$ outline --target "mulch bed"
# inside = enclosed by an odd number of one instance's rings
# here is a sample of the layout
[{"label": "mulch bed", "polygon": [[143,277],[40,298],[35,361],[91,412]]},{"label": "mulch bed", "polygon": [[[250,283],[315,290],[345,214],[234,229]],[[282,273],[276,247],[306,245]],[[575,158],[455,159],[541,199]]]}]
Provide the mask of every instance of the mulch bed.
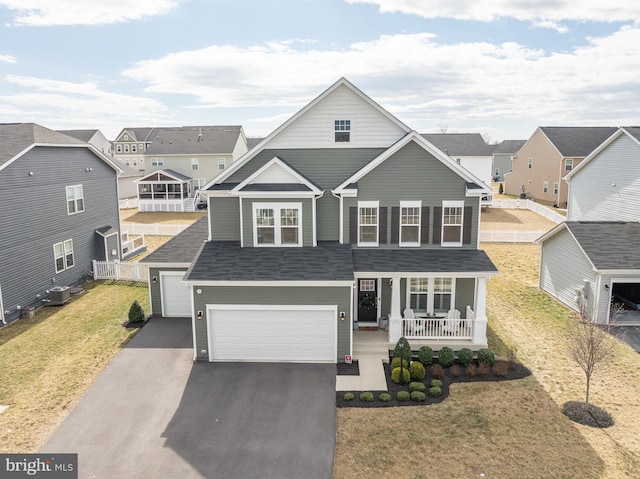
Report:
[{"label": "mulch bed", "polygon": [[563,405],[562,411],[564,415],[573,421],[586,426],[597,428],[606,428],[614,425],[614,421],[611,415],[606,411],[594,405],[582,402],[570,401]]},{"label": "mulch bed", "polygon": [[[369,408],[426,405],[440,403],[448,397],[450,385],[455,383],[474,382],[494,382],[521,379],[530,375],[531,371],[521,364],[507,361],[496,361],[496,364],[502,363],[506,368],[506,374],[497,376],[492,370],[485,375],[469,376],[465,374],[465,368],[459,366],[460,376],[454,377],[451,368],[444,368],[444,376],[439,378],[442,382],[442,394],[437,397],[431,397],[428,393],[433,377],[431,373],[431,366],[426,366],[426,378],[422,381],[426,387],[425,391],[426,397],[425,401],[397,401],[396,396],[399,391],[409,391],[409,384],[399,385],[390,380],[390,365],[385,362],[384,367],[388,391],[370,391],[374,396],[374,401],[368,402],[360,400],[359,396],[362,391],[349,391],[355,394],[354,400],[345,400],[344,396],[347,391],[337,391],[336,396],[336,407],[350,407]],[[379,401],[379,394],[388,392],[392,398],[389,402]],[[342,371],[349,370],[351,365],[338,366],[338,374],[343,375]],[[436,358],[433,364],[437,364]]]},{"label": "mulch bed", "polygon": [[359,368],[358,361],[354,360],[351,364],[345,363],[337,363],[337,375],[346,376],[355,375],[359,375]]}]

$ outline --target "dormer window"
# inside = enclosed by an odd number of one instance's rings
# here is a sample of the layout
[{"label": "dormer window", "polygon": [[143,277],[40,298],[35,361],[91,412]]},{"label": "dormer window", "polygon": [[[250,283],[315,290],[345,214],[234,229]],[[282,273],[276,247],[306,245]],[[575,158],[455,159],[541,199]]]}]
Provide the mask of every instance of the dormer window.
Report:
[{"label": "dormer window", "polygon": [[301,222],[302,210],[302,203],[253,203],[253,211],[254,245],[259,247],[272,246],[302,246]]},{"label": "dormer window", "polygon": [[350,142],[350,133],[351,129],[350,120],[335,120],[334,124],[334,128],[335,142]]}]

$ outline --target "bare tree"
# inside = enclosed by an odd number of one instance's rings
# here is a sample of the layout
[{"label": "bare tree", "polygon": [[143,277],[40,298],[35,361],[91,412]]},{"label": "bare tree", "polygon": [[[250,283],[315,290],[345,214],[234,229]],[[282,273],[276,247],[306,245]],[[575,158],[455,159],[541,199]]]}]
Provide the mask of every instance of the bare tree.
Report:
[{"label": "bare tree", "polygon": [[439,124],[438,129],[439,127],[440,133],[444,134],[448,133],[448,129],[449,129],[447,124]]},{"label": "bare tree", "polygon": [[[593,374],[597,370],[609,360],[613,354],[616,344],[615,340],[610,334],[607,327],[603,325],[599,325],[588,319],[589,315],[585,312],[580,316],[576,315],[576,320],[570,325],[568,333],[568,348],[572,358],[575,360],[584,372],[586,377],[586,387],[585,404],[589,403],[590,382]],[[611,306],[611,321],[615,321],[623,311],[622,306],[615,304]]]}]

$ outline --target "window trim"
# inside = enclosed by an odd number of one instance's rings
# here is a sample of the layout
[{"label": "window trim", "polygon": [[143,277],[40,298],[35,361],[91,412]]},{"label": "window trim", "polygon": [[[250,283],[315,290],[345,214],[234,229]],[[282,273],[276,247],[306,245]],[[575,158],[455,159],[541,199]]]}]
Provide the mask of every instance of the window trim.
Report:
[{"label": "window trim", "polygon": [[[253,202],[252,208],[253,243],[254,247],[303,247],[303,231],[302,224],[303,204],[300,202],[283,202],[273,203]],[[274,244],[262,244],[258,243],[258,236],[257,213],[257,209],[273,209],[274,221]],[[282,243],[282,236],[281,213],[282,209],[296,209],[298,212],[298,223],[296,227],[298,231],[298,242],[294,244],[292,243]],[[284,227],[293,228],[290,225]]]},{"label": "window trim", "polygon": [[162,157],[153,157],[152,156],[151,161],[152,166],[164,166],[164,158]]},{"label": "window trim", "polygon": [[572,158],[565,158],[564,163],[564,171],[566,171],[567,172],[572,170],[573,168],[574,159]]},{"label": "window trim", "polygon": [[[399,232],[398,243],[400,247],[419,247],[421,243],[421,232],[422,226],[421,222],[422,218],[422,210],[421,201],[400,201],[400,206],[398,222],[399,224]],[[417,224],[403,224],[403,208],[418,208],[417,217],[418,221]],[[417,228],[418,233],[417,236],[417,241],[403,242],[403,227]]]},{"label": "window trim", "polygon": [[527,162],[528,169],[532,169],[532,158],[528,158],[528,164]]},{"label": "window trim", "polygon": [[[54,255],[54,262],[56,274],[57,274],[72,268],[75,266],[75,259],[72,239],[68,239],[61,242],[54,243],[53,247]],[[62,268],[58,268],[58,262],[59,258],[63,260]],[[55,249],[59,246],[60,252]]]},{"label": "window trim", "polygon": [[217,161],[218,166],[218,170],[221,171],[225,169],[226,167],[226,159],[224,158],[218,158]]},{"label": "window trim", "polygon": [[[81,213],[85,211],[84,203],[83,184],[73,185],[66,186],[65,191],[66,195],[67,211],[68,215],[73,215]],[[74,205],[74,211],[71,211],[69,206],[72,201]],[[72,198],[69,198],[69,189],[72,189]],[[80,196],[77,195],[78,191],[80,191]]]},{"label": "window trim", "polygon": [[[444,312],[446,311],[441,309],[435,310],[435,298],[436,294],[450,294],[450,305],[449,309],[455,309],[456,289],[456,277],[448,276],[433,276],[431,277],[411,277],[407,278],[406,296],[405,299],[407,308],[411,308],[412,303],[411,301],[412,295],[426,295],[427,299],[426,304],[426,311],[416,308],[412,308],[416,312],[420,314],[433,314],[436,312]],[[436,291],[435,283],[438,279],[451,281],[451,291],[449,292]],[[427,281],[427,287],[426,291],[412,291],[414,279],[422,282]],[[417,300],[415,304],[419,305],[419,300]]]},{"label": "window trim", "polygon": [[[463,244],[464,216],[464,201],[443,201],[442,204],[441,233],[441,247],[461,247]],[[460,208],[460,224],[445,224],[445,216],[452,216],[445,214],[447,208]],[[459,241],[454,242],[452,241],[445,241],[444,237],[445,235],[445,227],[453,227],[455,226],[459,226]]]},{"label": "window trim", "polygon": [[543,193],[547,194],[548,192],[548,188],[549,190],[548,185],[549,187],[548,181],[544,181],[543,184]]},{"label": "window trim", "polygon": [[[351,143],[351,119],[334,119],[334,126],[333,130],[334,136],[334,143]],[[344,139],[338,139],[339,133],[341,138],[346,138]]]},{"label": "window trim", "polygon": [[193,157],[191,159],[191,170],[199,170],[199,158]]},{"label": "window trim", "polygon": [[[379,201],[358,201],[358,205],[357,216],[358,226],[357,230],[358,234],[357,239],[357,246],[368,247],[379,247],[380,212]],[[371,224],[361,224],[361,209],[365,208],[370,208],[376,210],[376,221],[375,225]],[[368,227],[375,226],[376,230],[376,242],[363,242],[361,239],[361,229],[363,226]]]},{"label": "window trim", "polygon": [[194,191],[197,191],[201,189],[206,183],[206,178],[194,178],[192,179],[193,187]]},{"label": "window trim", "polygon": [[553,194],[556,195],[558,195],[559,191],[559,184],[558,182],[554,182],[553,190]]},{"label": "window trim", "polygon": [[116,147],[116,152],[118,153],[122,153],[122,146],[121,144],[117,144]]}]

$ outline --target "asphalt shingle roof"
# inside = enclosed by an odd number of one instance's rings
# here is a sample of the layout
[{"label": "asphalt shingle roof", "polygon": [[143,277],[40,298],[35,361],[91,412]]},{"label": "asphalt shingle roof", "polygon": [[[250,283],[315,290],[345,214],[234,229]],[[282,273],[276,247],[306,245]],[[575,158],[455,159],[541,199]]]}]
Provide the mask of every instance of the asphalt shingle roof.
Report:
[{"label": "asphalt shingle roof", "polygon": [[567,228],[575,238],[585,253],[596,268],[600,270],[640,270],[640,222],[564,222]]},{"label": "asphalt shingle roof", "polygon": [[[201,218],[191,226],[174,237],[155,251],[139,261],[142,263],[191,263],[196,256],[202,245],[208,238],[208,220],[206,216]],[[126,230],[126,223],[124,223],[122,228]]]},{"label": "asphalt shingle roof", "polygon": [[85,142],[56,131],[41,126],[33,123],[14,123],[12,124],[0,124],[0,166],[10,160],[28,147],[35,143],[68,145],[73,144],[86,144]]},{"label": "asphalt shingle roof", "polygon": [[423,137],[430,142],[440,150],[451,156],[491,156],[496,145],[487,145],[482,136],[478,133],[446,133],[444,134],[422,134]]},{"label": "asphalt shingle roof", "polygon": [[615,132],[618,129],[614,127],[541,127],[541,129],[558,150],[563,157],[575,157],[582,158],[587,156]]},{"label": "asphalt shingle roof", "polygon": [[528,140],[505,140],[499,144],[495,149],[493,153],[496,154],[502,154],[515,155],[522,147]]},{"label": "asphalt shingle roof", "polygon": [[144,155],[194,154],[231,154],[236,146],[241,130],[241,126],[227,125],[223,126],[194,126],[170,128],[155,128],[148,139],[149,145]]},{"label": "asphalt shingle roof", "polygon": [[58,132],[62,133],[88,143],[98,130],[94,129],[82,129],[80,130],[58,130]]},{"label": "asphalt shingle roof", "polygon": [[640,141],[640,127],[635,126],[637,127],[623,127],[624,129],[625,130],[636,139],[639,141]]}]

